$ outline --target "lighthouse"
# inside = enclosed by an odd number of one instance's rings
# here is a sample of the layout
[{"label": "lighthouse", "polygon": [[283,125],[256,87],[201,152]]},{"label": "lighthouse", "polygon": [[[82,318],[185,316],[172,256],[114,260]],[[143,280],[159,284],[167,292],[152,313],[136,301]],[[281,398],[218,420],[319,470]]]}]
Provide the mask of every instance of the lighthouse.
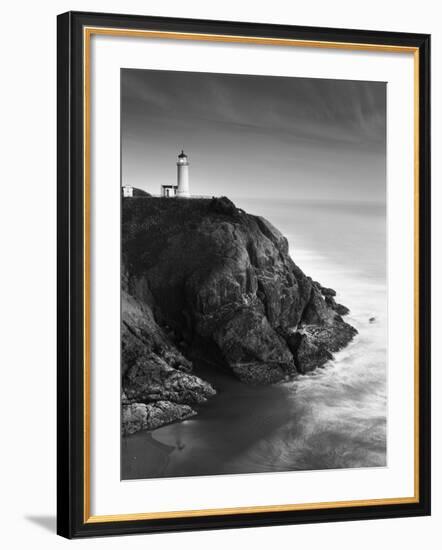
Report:
[{"label": "lighthouse", "polygon": [[187,155],[183,151],[178,155],[177,168],[177,183],[176,196],[179,198],[186,198],[190,197],[189,182],[189,163]]}]

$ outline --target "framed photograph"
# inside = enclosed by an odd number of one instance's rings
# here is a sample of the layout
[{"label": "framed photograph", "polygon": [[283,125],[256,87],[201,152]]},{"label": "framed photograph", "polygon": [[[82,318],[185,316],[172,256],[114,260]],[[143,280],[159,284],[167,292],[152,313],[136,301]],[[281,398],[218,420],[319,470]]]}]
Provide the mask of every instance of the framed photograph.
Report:
[{"label": "framed photograph", "polygon": [[430,514],[430,39],[429,35],[71,12],[58,16],[58,533],[67,538],[425,515]]}]

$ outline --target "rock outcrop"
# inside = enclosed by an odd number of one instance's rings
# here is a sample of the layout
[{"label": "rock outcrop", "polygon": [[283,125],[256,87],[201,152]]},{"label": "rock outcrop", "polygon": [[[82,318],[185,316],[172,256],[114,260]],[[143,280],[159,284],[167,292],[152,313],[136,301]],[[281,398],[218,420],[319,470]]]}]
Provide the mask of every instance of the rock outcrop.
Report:
[{"label": "rock outcrop", "polygon": [[349,309],[335,301],[336,293],[307,277],[291,259],[286,238],[264,218],[250,215],[236,208],[230,200],[224,197],[217,199],[191,199],[141,198],[123,201],[123,266],[122,342],[124,403],[123,430],[130,434],[137,429],[151,429],[162,423],[185,418],[195,413],[193,406],[201,404],[216,393],[209,384],[193,374],[190,359],[197,357],[222,365],[244,382],[252,384],[267,384],[279,381],[298,373],[306,373],[322,365],[353,338],[357,331],[342,319]]},{"label": "rock outcrop", "polygon": [[165,424],[179,420],[183,420],[195,415],[196,413],[189,405],[179,405],[166,401],[159,401],[152,404],[138,403],[123,404],[122,420],[123,432],[126,436],[141,430],[151,430],[159,427]]},{"label": "rock outcrop", "polygon": [[127,277],[124,275],[122,283],[122,325],[121,330],[122,352],[122,430],[124,434],[133,433],[141,429],[154,429],[164,424],[190,417],[197,413],[190,405],[201,404],[216,393],[210,384],[191,374],[192,365],[175,346],[164,330],[155,322],[150,306],[127,293]]}]

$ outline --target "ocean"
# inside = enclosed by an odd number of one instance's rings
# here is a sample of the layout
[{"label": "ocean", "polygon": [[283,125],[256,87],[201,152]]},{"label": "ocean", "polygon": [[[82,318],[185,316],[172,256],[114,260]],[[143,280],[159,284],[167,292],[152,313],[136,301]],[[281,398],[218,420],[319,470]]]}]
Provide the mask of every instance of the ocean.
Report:
[{"label": "ocean", "polygon": [[386,210],[384,204],[368,203],[298,201],[294,200],[234,198],[235,204],[249,213],[264,216],[288,238],[290,255],[304,273],[320,283],[337,291],[337,301],[351,308],[346,320],[360,332],[353,341],[322,368],[284,383],[262,388],[246,386],[224,372],[209,369],[204,365],[195,365],[195,372],[214,385],[220,394],[202,407],[197,417],[148,432],[139,432],[122,440],[122,479],[129,479],[347,468],[384,467],[387,463],[387,297],[386,274]]}]

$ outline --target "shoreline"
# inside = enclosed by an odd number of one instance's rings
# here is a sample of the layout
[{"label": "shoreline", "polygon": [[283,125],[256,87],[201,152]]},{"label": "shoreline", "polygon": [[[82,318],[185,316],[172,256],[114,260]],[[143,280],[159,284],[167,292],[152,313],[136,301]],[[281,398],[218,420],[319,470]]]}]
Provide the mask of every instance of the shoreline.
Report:
[{"label": "shoreline", "polygon": [[[354,269],[348,248],[343,248],[348,257],[344,264],[327,248],[328,236],[321,247],[306,246],[303,236],[310,233],[305,226],[300,234],[294,226],[284,231],[290,243],[289,255],[301,269],[322,285],[336,289],[338,299],[350,308],[349,322],[361,331],[356,341],[337,353],[334,360],[310,374],[300,376],[294,380],[260,388],[244,385],[229,375],[220,387],[214,379],[227,373],[217,373],[213,379],[207,370],[195,365],[194,374],[212,383],[219,393],[207,403],[198,407],[198,416],[185,421],[163,426],[150,432],[140,432],[127,438],[122,459],[127,474],[124,479],[146,479],[212,475],[224,475],[369,467],[381,467],[385,458],[385,443],[386,404],[383,400],[386,382],[384,313],[382,309],[386,293],[385,284],[377,269]],[[348,407],[358,409],[360,404],[367,418],[359,418],[357,414],[348,415]],[[278,228],[282,225],[277,218],[264,213]],[[377,401],[371,406],[370,401],[374,393]],[[369,326],[369,319],[375,316],[377,320]],[[346,404],[341,411],[341,400]]]},{"label": "shoreline", "polygon": [[[365,416],[365,407],[373,417],[353,420],[338,409],[341,398],[338,390],[337,403],[328,403],[337,386],[347,384],[353,385],[352,376],[359,382],[358,377],[373,374],[373,366],[364,373],[364,367],[355,365],[371,344],[370,339],[383,330],[381,318],[378,324],[370,324],[358,307],[350,316],[350,320],[360,331],[360,335],[347,347],[336,354],[335,360],[307,375],[299,375],[293,380],[263,387],[246,386],[227,372],[196,366],[194,373],[200,376],[203,369],[206,379],[218,389],[218,394],[207,403],[198,407],[198,415],[193,418],[161,427],[155,430],[137,433],[121,439],[122,480],[155,479],[211,475],[228,475],[256,473],[319,470],[385,466],[386,446],[386,404],[380,396],[379,417],[372,413],[372,403],[365,404],[366,399],[372,400],[374,395],[384,392],[386,385],[386,366],[377,367],[385,379],[377,382],[369,379],[367,391],[364,378],[354,391],[365,393],[353,399],[362,407],[361,412]],[[343,421],[347,425],[355,444],[350,443],[342,454],[357,453],[354,458],[346,456],[343,466],[335,458],[329,460],[326,449],[319,450],[309,458],[305,449],[315,441],[330,441],[329,430],[334,430],[333,421],[338,425]],[[341,444],[336,433],[332,438],[332,448]],[[325,428],[321,419],[324,414],[331,418]],[[307,454],[307,458],[299,458],[299,465],[294,464],[296,455]],[[313,430],[304,445],[300,440]],[[373,426],[365,435],[368,426]],[[313,409],[309,410],[313,398]],[[245,410],[248,415],[240,416]],[[324,435],[319,435],[324,428]]]}]

